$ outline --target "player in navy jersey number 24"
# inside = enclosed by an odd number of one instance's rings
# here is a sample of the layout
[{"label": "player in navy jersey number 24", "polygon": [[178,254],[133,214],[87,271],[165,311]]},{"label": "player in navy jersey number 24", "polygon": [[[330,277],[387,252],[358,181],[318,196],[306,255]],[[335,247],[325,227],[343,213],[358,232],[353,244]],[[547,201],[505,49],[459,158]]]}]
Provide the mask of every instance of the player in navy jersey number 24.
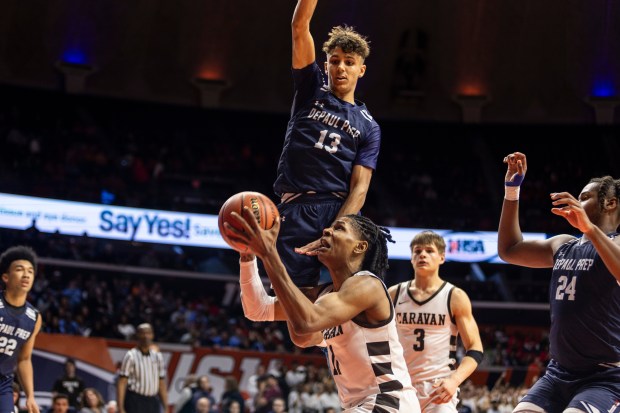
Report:
[{"label": "player in navy jersey number 24", "polygon": [[543,241],[523,241],[518,218],[519,190],[527,169],[526,156],[516,151],[503,159],[508,166],[505,179],[506,193],[499,225],[498,250],[500,257],[509,263],[536,268],[551,267],[550,298],[551,327],[549,336],[551,359],[545,374],[540,378],[516,407],[514,412],[545,412],[550,413],[569,412],[620,412],[620,237],[618,233],[620,222],[620,181],[609,176],[591,179],[576,198],[567,192],[551,193],[552,213],[562,217],[583,234],[579,239],[571,235],[558,235]]},{"label": "player in navy jersey number 24", "polygon": [[292,68],[295,93],[282,151],[278,165],[274,191],[282,199],[278,209],[283,218],[278,243],[278,251],[289,273],[298,287],[313,287],[319,282],[320,266],[316,256],[322,229],[328,227],[338,217],[359,212],[364,204],[373,172],[377,165],[381,135],[379,126],[362,102],[355,100],[355,91],[358,81],[366,72],[365,60],[370,51],[367,40],[350,27],[337,26],[332,29],[322,49],[328,57],[323,67],[327,75],[327,85],[324,84],[323,74],[316,61],[314,41],[310,31],[310,22],[317,5],[317,0],[298,0],[292,21],[292,41],[293,45]]},{"label": "player in navy jersey number 24", "polygon": [[15,370],[26,396],[26,406],[28,413],[39,413],[39,408],[34,398],[33,369],[31,357],[34,345],[35,338],[41,327],[41,318],[38,311],[26,301],[28,293],[32,288],[36,272],[37,262],[37,255],[31,248],[22,246],[8,248],[0,257],[0,272],[5,288],[0,298],[0,412],[13,412],[13,393],[12,388]]}]

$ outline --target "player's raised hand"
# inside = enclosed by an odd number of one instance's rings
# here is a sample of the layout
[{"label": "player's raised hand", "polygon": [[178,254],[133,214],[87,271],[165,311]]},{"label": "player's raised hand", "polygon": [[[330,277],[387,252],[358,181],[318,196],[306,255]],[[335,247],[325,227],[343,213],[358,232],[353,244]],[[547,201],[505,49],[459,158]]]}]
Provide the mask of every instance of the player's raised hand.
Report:
[{"label": "player's raised hand", "polygon": [[578,229],[583,233],[589,231],[594,226],[588,217],[586,212],[580,202],[568,192],[550,193],[553,207],[550,212],[563,217],[574,227]]},{"label": "player's raised hand", "polygon": [[505,178],[505,184],[509,186],[520,186],[523,181],[525,175],[527,170],[527,163],[525,154],[518,152],[513,152],[504,158],[503,162],[507,164],[507,170]]},{"label": "player's raised hand", "polygon": [[238,230],[228,223],[223,223],[232,240],[245,244],[257,256],[262,258],[266,255],[274,252],[276,248],[275,246],[280,227],[280,216],[277,217],[272,228],[266,230],[261,228],[255,216],[248,206],[244,206],[241,215],[236,212],[231,212],[231,217],[236,220],[242,229]]}]

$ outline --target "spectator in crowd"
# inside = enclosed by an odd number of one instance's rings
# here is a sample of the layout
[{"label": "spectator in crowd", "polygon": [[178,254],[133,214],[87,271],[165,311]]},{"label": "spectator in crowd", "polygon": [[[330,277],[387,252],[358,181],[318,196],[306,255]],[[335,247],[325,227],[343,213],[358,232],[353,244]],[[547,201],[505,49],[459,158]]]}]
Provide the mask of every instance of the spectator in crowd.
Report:
[{"label": "spectator in crowd", "polygon": [[118,413],[118,406],[116,401],[115,400],[111,400],[106,404],[106,408],[105,412],[108,413]]},{"label": "spectator in crowd", "polygon": [[241,406],[240,403],[236,400],[232,400],[230,404],[229,403],[228,412],[231,413],[245,413],[241,410]]},{"label": "spectator in crowd", "polygon": [[263,397],[270,406],[275,398],[282,397],[282,392],[277,379],[273,374],[267,374],[264,379],[264,382],[259,393],[259,397]]},{"label": "spectator in crowd", "polygon": [[266,367],[262,364],[258,364],[254,373],[248,378],[247,389],[248,394],[251,399],[255,398],[259,391],[259,387],[258,386],[259,382],[263,377],[266,373]]},{"label": "spectator in crowd", "polygon": [[217,406],[215,397],[213,396],[212,387],[210,381],[209,376],[205,375],[201,375],[198,379],[196,388],[192,397],[194,404],[201,398],[205,398],[209,399],[211,408],[212,412]]},{"label": "spectator in crowd", "polygon": [[81,402],[81,406],[80,413],[105,413],[105,402],[101,394],[97,389],[88,387],[82,393],[80,398]]},{"label": "spectator in crowd", "polygon": [[237,379],[234,376],[230,375],[225,378],[224,391],[221,397],[220,407],[221,413],[230,413],[230,406],[233,401],[237,401],[240,406],[240,410],[243,412],[245,408],[245,402],[243,397],[239,390],[239,387]]},{"label": "spectator in crowd", "polygon": [[81,402],[80,398],[84,391],[85,387],[84,382],[81,377],[76,375],[76,364],[75,360],[71,358],[66,358],[64,365],[64,374],[54,382],[52,389],[52,394],[66,394],[69,398],[69,403],[71,407],[77,410],[81,408]]},{"label": "spectator in crowd", "polygon": [[196,400],[195,405],[195,412],[198,413],[209,413],[212,411],[211,408],[211,401],[206,397],[201,397]]},{"label": "spectator in crowd", "polygon": [[295,360],[291,364],[291,368],[286,372],[285,377],[286,383],[290,389],[305,381],[306,379],[306,370],[305,366],[301,365]]},{"label": "spectator in crowd", "polygon": [[274,398],[271,404],[272,405],[271,410],[269,413],[286,413],[286,404],[284,399],[280,397]]},{"label": "spectator in crowd", "polygon": [[70,406],[69,402],[69,398],[67,395],[59,393],[52,397],[52,406],[49,408],[48,413],[75,413],[76,411]]},{"label": "spectator in crowd", "polygon": [[191,413],[195,411],[195,403],[193,400],[193,395],[195,394],[197,387],[197,379],[195,375],[188,375],[185,380],[183,387],[177,399],[174,409],[174,413]]},{"label": "spectator in crowd", "polygon": [[338,413],[341,410],[337,391],[335,384],[332,378],[331,377],[327,378],[324,378],[321,384],[321,390],[318,395],[321,407],[324,411],[329,408],[334,408]]},{"label": "spectator in crowd", "polygon": [[301,396],[300,394],[301,402],[301,409],[302,413],[320,413],[321,407],[321,403],[319,395],[316,393],[314,383],[310,382],[307,382],[302,385]]}]

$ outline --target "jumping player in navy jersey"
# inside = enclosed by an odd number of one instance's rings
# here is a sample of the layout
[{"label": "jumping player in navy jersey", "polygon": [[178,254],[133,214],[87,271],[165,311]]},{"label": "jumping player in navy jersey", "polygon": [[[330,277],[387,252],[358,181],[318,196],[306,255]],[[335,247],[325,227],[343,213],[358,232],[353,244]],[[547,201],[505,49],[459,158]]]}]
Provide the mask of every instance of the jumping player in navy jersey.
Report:
[{"label": "jumping player in navy jersey", "polygon": [[28,247],[22,246],[8,248],[0,257],[0,273],[5,284],[5,289],[0,297],[0,412],[13,412],[13,400],[12,383],[16,372],[26,396],[26,405],[28,413],[39,413],[39,408],[34,397],[33,372],[31,357],[35,338],[41,327],[41,318],[38,311],[26,301],[27,295],[33,285],[37,263],[36,253]]},{"label": "jumping player in navy jersey", "polygon": [[354,95],[358,79],[364,76],[366,69],[364,62],[370,53],[367,41],[350,27],[334,26],[322,48],[328,57],[324,67],[327,77],[327,85],[324,84],[323,74],[315,59],[315,45],[309,27],[318,0],[298,0],[292,22],[292,35],[293,49],[292,66],[295,94],[282,152],[279,161],[274,191],[281,199],[279,210],[283,219],[278,242],[278,252],[297,286],[310,287],[317,285],[321,266],[315,256],[320,245],[318,241],[324,228],[329,226],[337,217],[359,212],[364,204],[372,175],[377,163],[381,136],[379,127],[362,102],[355,100]]},{"label": "jumping player in navy jersey", "polygon": [[550,285],[550,309],[551,315],[550,348],[551,360],[544,376],[539,379],[517,406],[513,412],[545,412],[549,413],[570,412],[620,412],[620,236],[618,229],[620,222],[620,181],[608,176],[590,179],[577,198],[566,192],[551,193],[552,207],[551,212],[564,218],[583,234],[579,239],[569,235],[559,235],[543,241],[531,241],[523,240],[518,217],[519,190],[527,169],[525,154],[515,152],[503,159],[508,165],[505,181],[506,193],[499,225],[498,251],[501,258],[510,263],[534,268],[553,267]]}]

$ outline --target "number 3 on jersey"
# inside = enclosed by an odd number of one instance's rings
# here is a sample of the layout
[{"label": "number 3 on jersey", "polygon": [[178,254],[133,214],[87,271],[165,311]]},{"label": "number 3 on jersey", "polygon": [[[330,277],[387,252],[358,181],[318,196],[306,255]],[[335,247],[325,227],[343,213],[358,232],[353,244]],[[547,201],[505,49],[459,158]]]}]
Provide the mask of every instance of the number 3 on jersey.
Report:
[{"label": "number 3 on jersey", "polygon": [[576,292],[576,276],[571,277],[570,282],[568,277],[563,275],[558,278],[558,285],[556,290],[555,299],[558,300],[563,300],[566,294],[569,301],[574,301]]},{"label": "number 3 on jersey", "polygon": [[416,339],[417,341],[413,346],[413,350],[416,351],[423,351],[424,349],[424,345],[425,331],[424,329],[420,329],[418,328],[413,331],[414,335],[416,335]]},{"label": "number 3 on jersey", "polygon": [[[325,149],[329,153],[333,154],[338,150],[338,146],[342,137],[338,134],[333,132],[327,135],[328,130],[321,130],[320,135],[318,142],[315,143],[314,147],[320,149]],[[331,145],[329,146],[324,145],[324,142],[327,136],[331,139]]]}]

